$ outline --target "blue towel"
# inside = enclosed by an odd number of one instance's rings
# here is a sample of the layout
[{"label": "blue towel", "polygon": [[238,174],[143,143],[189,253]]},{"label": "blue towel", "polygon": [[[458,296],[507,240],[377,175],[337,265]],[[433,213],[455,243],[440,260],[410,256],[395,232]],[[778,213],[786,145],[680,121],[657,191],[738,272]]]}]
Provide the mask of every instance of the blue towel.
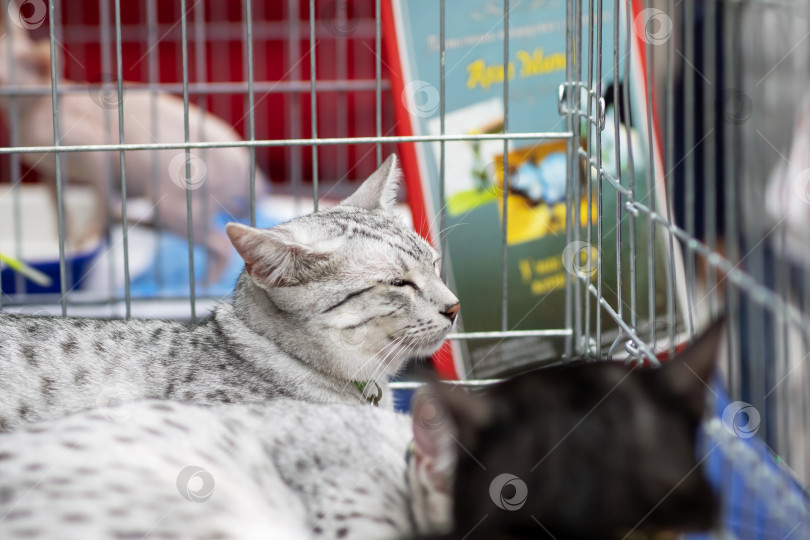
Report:
[{"label": "blue towel", "polygon": [[[810,506],[810,499],[793,477],[780,466],[780,458],[774,455],[758,437],[732,439],[738,446],[723,444],[709,454],[704,464],[707,476],[721,495],[723,503],[721,521],[726,531],[733,533],[737,540],[779,539],[794,540],[810,540],[810,523],[807,519],[807,510]],[[724,410],[730,404],[722,383],[717,382],[712,386],[715,393],[714,415],[718,419],[722,418]],[[798,512],[785,502],[784,497],[793,497],[805,508],[805,512]],[[710,540],[711,536],[694,534],[686,536],[687,540]],[[770,484],[775,481],[780,485],[778,499]],[[767,474],[768,479],[755,476],[757,470]],[[709,449],[717,443],[709,441]]]}]

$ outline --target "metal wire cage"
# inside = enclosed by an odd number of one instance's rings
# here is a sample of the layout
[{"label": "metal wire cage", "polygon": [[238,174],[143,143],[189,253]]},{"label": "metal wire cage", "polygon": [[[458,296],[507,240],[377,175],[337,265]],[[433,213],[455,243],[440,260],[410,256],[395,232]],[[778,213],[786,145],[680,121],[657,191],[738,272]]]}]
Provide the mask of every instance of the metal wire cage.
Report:
[{"label": "metal wire cage", "polygon": [[[583,36],[581,49],[570,56],[569,85],[584,85],[592,95],[586,111],[570,98],[567,107],[572,129],[582,117],[598,123],[601,73],[618,70],[621,57],[638,53],[651,99],[647,101],[648,140],[648,173],[664,184],[645,201],[629,189],[626,177],[607,174],[602,164],[602,132],[591,129],[583,157],[592,164],[584,181],[594,184],[598,200],[614,192],[619,220],[646,221],[651,229],[646,238],[630,239],[632,261],[636,241],[669,253],[664,272],[655,272],[656,257],[634,262],[622,269],[620,260],[600,259],[594,283],[574,279],[573,348],[587,356],[591,339],[601,346],[600,316],[615,320],[628,354],[655,362],[654,357],[672,352],[679,341],[692,339],[705,322],[725,312],[727,328],[722,379],[732,402],[716,412],[723,417],[707,427],[707,449],[715,442],[729,454],[722,478],[746,469],[747,496],[772,498],[770,505],[780,517],[778,506],[789,500],[790,482],[777,481],[768,466],[756,460],[740,439],[758,435],[805,486],[809,478],[808,397],[808,267],[804,254],[808,236],[799,223],[808,218],[807,136],[807,101],[802,89],[808,80],[810,11],[804,2],[662,2],[636,3],[624,12],[617,6],[612,15],[617,36],[621,18],[642,44],[638,51],[614,42],[612,59],[601,54],[601,38],[607,14],[600,12],[601,2],[575,2],[570,6],[569,37]],[[635,291],[622,290],[621,276],[611,284],[602,277],[608,265],[633,273],[633,265],[649,265],[648,296],[652,300],[657,281],[666,280],[665,321],[656,321],[656,309],[649,307],[650,326],[641,329],[634,320],[643,307],[636,304]],[[800,537],[807,534],[806,504],[792,501],[800,517],[789,525],[749,513],[724,533],[747,538]],[[597,220],[596,229],[571,227],[571,240],[585,240],[601,253],[605,225]],[[624,152],[632,163],[632,150],[620,136],[618,122],[613,124],[616,162]],[[620,301],[610,305],[603,291],[614,288]],[[582,65],[587,76],[578,77]]]},{"label": "metal wire cage", "polygon": [[[810,479],[810,306],[810,222],[810,103],[803,92],[810,80],[810,5],[797,0],[615,2],[574,0],[566,4],[566,64],[558,111],[538,111],[538,115],[558,115],[565,126],[548,137],[567,141],[566,242],[586,246],[595,253],[585,274],[566,274],[565,325],[528,331],[565,337],[565,358],[622,358],[657,363],[723,312],[728,324],[722,378],[730,400],[731,423],[710,422],[705,438],[727,448],[726,476],[742,471],[748,489],[761,494],[780,521],[764,524],[759,514],[732,533],[745,538],[801,538],[808,534],[807,509],[789,478],[805,486]],[[146,314],[160,300],[159,314],[192,319],[218,296],[197,285],[193,240],[188,235],[188,294],[130,296],[128,228],[109,222],[106,233],[122,246],[118,268],[124,268],[123,284],[92,295],[71,290],[64,210],[66,192],[62,161],[71,153],[104,151],[111,172],[114,156],[120,156],[119,189],[126,194],[125,158],[135,152],[166,150],[184,154],[187,165],[193,152],[233,146],[250,148],[252,165],[245,195],[250,198],[250,221],[255,223],[257,169],[268,171],[276,193],[290,193],[300,213],[325,196],[350,192],[341,180],[364,177],[394,145],[441,144],[440,177],[444,180],[445,143],[486,138],[444,132],[444,64],[440,65],[441,133],[429,136],[393,136],[392,94],[382,53],[381,0],[354,3],[317,1],[204,3],[181,1],[168,13],[149,0],[122,14],[122,3],[100,1],[95,22],[75,17],[61,1],[11,3],[19,11],[25,3],[46,11],[39,20],[29,11],[19,20],[5,19],[6,33],[22,20],[27,30],[48,40],[50,55],[50,85],[29,87],[15,83],[13,69],[0,91],[7,106],[8,144],[0,152],[6,158],[15,236],[11,254],[22,257],[21,156],[47,152],[55,155],[60,293],[49,296],[27,294],[18,277],[16,292],[0,294],[1,308],[28,311],[31,307],[60,313]],[[105,143],[66,145],[58,108],[64,95],[88,90],[114,93],[163,91],[182,96],[185,113],[184,140],[134,143],[123,140],[123,107],[110,108],[119,119],[119,143],[111,130]],[[50,96],[54,120],[51,146],[21,146],[23,124],[20,103],[32,95]],[[189,102],[238,124],[245,140],[237,142],[190,142]],[[613,85],[614,123],[605,122],[605,75],[623,72],[628,82],[634,65],[641,68],[646,110],[630,112],[631,85]],[[628,124],[645,124],[646,156],[635,155],[619,120],[624,114]],[[540,140],[543,134],[509,132],[509,77],[504,77],[502,143],[522,138]],[[92,57],[97,61],[96,82],[77,87],[61,81],[94,79],[59,65],[61,56],[68,66]],[[492,16],[508,37],[512,11],[521,0],[505,0],[492,3]],[[503,279],[502,325],[488,337],[521,338],[528,333],[511,329],[506,316],[507,282]],[[754,456],[746,438],[755,435],[779,458],[776,467]],[[656,185],[647,193],[636,193],[632,178],[636,160]],[[241,60],[239,72],[217,79],[218,70],[233,57],[217,55],[229,46]],[[165,78],[162,48],[171,46],[178,81]],[[442,30],[438,47],[444,57],[445,0],[434,5]],[[615,164],[628,161],[627,173],[609,171],[602,163],[608,149]],[[502,260],[506,277],[506,193],[504,189]],[[264,67],[276,41],[281,70]],[[585,193],[597,212],[580,214],[579,193]],[[129,58],[138,59],[140,86],[123,82],[134,77]],[[615,258],[602,257],[607,242],[614,242]],[[509,39],[503,39],[504,66],[510,58]],[[616,223],[603,221],[608,200]],[[77,43],[99,50],[81,57]],[[436,221],[443,223],[445,201],[440,199]],[[187,189],[189,224],[193,220],[191,190]],[[456,341],[482,337],[459,331]],[[127,198],[121,197],[121,215],[127,220]],[[15,63],[9,48],[0,62]],[[624,38],[602,42],[605,32]],[[636,222],[647,232],[636,238]],[[743,411],[742,424],[732,417]]]},{"label": "metal wire cage", "polygon": [[[224,179],[219,183],[242,181],[242,193],[250,208],[249,221],[255,222],[257,192],[269,179],[276,198],[291,197],[294,215],[313,210],[320,198],[338,199],[350,193],[356,182],[371,173],[382,155],[394,151],[394,144],[379,137],[393,129],[388,80],[382,73],[380,33],[372,2],[256,2],[133,3],[85,2],[69,6],[39,1],[10,1],[4,27],[2,104],[7,122],[7,146],[0,157],[0,169],[8,185],[5,251],[16,258],[26,258],[25,236],[36,211],[28,211],[29,185],[38,178],[54,188],[54,231],[58,230],[58,270],[51,269],[55,282],[46,291],[18,275],[5,274],[3,302],[7,307],[35,305],[46,313],[57,303],[57,312],[79,315],[151,316],[157,313],[151,305],[159,300],[163,317],[196,318],[198,301],[205,312],[223,293],[208,286],[205,252],[193,251],[206,232],[195,229],[198,223],[208,224],[209,217],[192,203],[200,198],[217,199],[210,175],[192,169],[210,162],[210,153],[231,146],[250,150],[250,178]],[[139,293],[129,274],[141,245],[130,249],[129,238],[148,227],[164,232],[166,215],[188,213],[194,235],[180,234],[189,245],[185,287],[157,287]],[[83,179],[71,178],[71,156],[87,159],[101,154],[97,176],[106,178],[113,196],[127,193],[120,203],[110,201],[106,220],[100,256],[87,268],[74,267],[79,247],[71,244],[71,196]],[[142,213],[129,200],[143,195],[146,180],[129,172],[129,163],[147,156],[150,181],[167,175],[161,155],[181,157],[173,174],[181,186],[188,180],[193,189],[184,208],[161,209],[152,197]],[[39,128],[40,137],[52,131],[47,142],[33,139],[25,124],[25,113],[36,99],[37,108],[52,107],[55,122]],[[216,133],[205,133],[207,112],[234,127],[245,140],[216,141]],[[172,107],[186,109],[174,133],[159,133],[166,126],[159,100],[165,95],[175,96]],[[34,82],[25,77],[28,56],[42,55],[44,72]],[[88,123],[86,116],[71,116],[79,99],[104,114]],[[154,266],[170,266],[175,253],[154,247]],[[145,132],[135,141],[124,134],[128,125],[139,125]],[[76,135],[76,125],[95,127],[96,136]],[[178,280],[165,269],[156,269],[155,280]],[[194,127],[195,108],[203,119]],[[279,219],[293,217],[285,207]],[[194,185],[194,176],[201,174],[202,181]],[[129,221],[127,228],[120,225],[121,217]],[[166,189],[156,183],[151,191]]]},{"label": "metal wire cage", "polygon": [[[743,469],[751,498],[766,495],[777,515],[784,516],[777,507],[789,499],[790,482],[777,481],[767,466],[753,457],[740,440],[757,434],[802,483],[808,482],[808,388],[808,265],[804,254],[808,236],[799,223],[808,218],[807,136],[807,100],[802,89],[808,80],[810,9],[802,2],[660,2],[637,3],[623,12],[617,7],[612,14],[617,36],[621,18],[642,43],[638,52],[650,98],[647,102],[648,133],[648,173],[663,183],[663,191],[651,190],[645,202],[628,188],[627,180],[607,173],[602,165],[602,135],[599,129],[590,131],[583,157],[592,164],[584,181],[596,184],[596,198],[615,192],[618,220],[647,221],[651,230],[646,238],[630,239],[632,260],[636,241],[669,252],[666,272],[655,272],[655,257],[623,269],[619,260],[600,259],[594,283],[574,279],[573,316],[574,349],[588,356],[591,340],[602,346],[599,317],[611,317],[621,328],[620,337],[629,355],[650,359],[673,351],[680,338],[690,340],[706,322],[725,312],[727,329],[722,377],[732,401],[716,413],[723,419],[707,426],[707,449],[715,442],[729,454],[723,478]],[[600,54],[605,13],[600,12],[601,2],[575,2],[570,6],[569,37],[584,36],[581,49],[570,56],[569,85],[584,85],[592,96],[585,111],[569,98],[568,114],[574,128],[581,116],[598,123],[601,73],[619,69],[619,59],[633,52],[629,44],[614,43],[612,60]],[[623,292],[621,276],[612,284],[601,278],[607,266],[615,264],[617,277],[634,265],[649,265],[649,299],[659,280],[666,280],[665,321],[656,323],[656,309],[649,307],[650,326],[641,329],[634,321],[639,310],[633,290]],[[752,538],[801,537],[807,534],[806,504],[792,503],[801,517],[789,525],[750,514],[726,529],[726,534]],[[571,227],[571,240],[586,240],[602,252],[604,224],[597,220],[596,229]],[[632,164],[632,149],[621,139],[618,121],[614,125],[616,162],[624,151]],[[618,304],[608,304],[603,290],[617,288]],[[583,64],[586,77],[577,77]]]}]

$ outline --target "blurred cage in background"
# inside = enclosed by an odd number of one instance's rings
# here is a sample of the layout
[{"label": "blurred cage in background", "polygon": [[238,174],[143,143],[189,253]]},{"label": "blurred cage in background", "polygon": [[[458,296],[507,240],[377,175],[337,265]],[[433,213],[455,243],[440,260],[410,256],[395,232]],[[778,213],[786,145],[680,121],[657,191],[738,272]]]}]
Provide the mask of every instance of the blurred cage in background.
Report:
[{"label": "blurred cage in background", "polygon": [[[724,404],[704,434],[705,444],[719,444],[725,457],[713,466],[713,474],[728,486],[723,505],[743,508],[717,537],[762,538],[806,538],[810,533],[805,487],[810,479],[810,248],[810,54],[810,5],[802,0],[657,1],[619,3],[604,13],[601,0],[574,0],[566,3],[566,76],[558,110],[537,111],[538,115],[563,115],[567,133],[583,133],[583,146],[568,142],[567,241],[588,243],[599,255],[609,223],[601,222],[603,194],[612,193],[620,223],[647,222],[651,234],[631,239],[630,264],[594,256],[595,273],[566,274],[566,358],[645,360],[657,364],[723,312],[728,322],[721,379],[728,396],[714,396]],[[381,45],[380,0],[255,2],[108,2],[46,3],[30,0],[19,5],[46,6],[46,13],[28,29],[34,39],[46,39],[57,47],[55,72],[82,85],[81,92],[116,92],[121,74],[126,92],[165,91],[188,99],[234,126],[255,152],[255,164],[270,178],[271,200],[289,195],[296,215],[310,211],[314,198],[341,198],[372,171],[396,146],[443,140],[442,136],[415,138],[396,136],[392,109],[401,97],[392,94]],[[603,74],[618,70],[620,58],[643,68],[647,102],[649,176],[663,181],[656,206],[656,193],[635,194],[627,178],[611,176],[602,165],[604,130],[612,130],[614,161],[634,160],[618,122],[604,123]],[[80,289],[64,294],[29,294],[16,276],[17,289],[2,294],[2,309],[60,314],[154,314],[187,318],[205,310],[206,284],[168,298],[159,292],[130,298],[130,283],[113,281],[89,293]],[[8,128],[0,155],[0,172],[13,215],[1,219],[22,220],[19,190],[36,175],[20,161],[19,132],[24,121],[11,106],[4,109]],[[648,308],[637,305],[635,267],[665,264],[666,316],[638,328],[636,315]],[[585,186],[594,190],[598,212],[581,223],[571,196]],[[121,266],[119,224],[108,222],[103,250],[117,253],[103,264]],[[21,88],[4,81],[0,94],[12,103],[33,92],[51,96],[52,87]],[[611,42],[612,55],[603,53],[602,32],[609,24],[628,29],[626,42]],[[637,242],[670,254],[664,261],[634,260]],[[508,24],[510,12],[521,0],[491,1],[493,18]],[[146,151],[160,145],[125,145],[107,145],[114,154]],[[613,89],[617,119],[628,101],[627,86]],[[606,341],[601,329],[608,318],[619,327],[619,338]],[[62,249],[56,275],[62,278],[71,268]],[[205,147],[179,140],[169,147],[179,152]],[[1,249],[20,254],[19,236]],[[656,282],[639,283],[655,298]],[[618,278],[614,283],[602,277],[609,266]],[[77,89],[58,84],[54,96]],[[632,50],[631,36],[644,42],[642,49]],[[609,289],[618,301],[612,305],[604,295]],[[58,234],[64,244],[64,223]]]},{"label": "blurred cage in background", "polygon": [[[285,0],[274,2],[191,0],[185,2],[187,69],[183,68],[181,2],[140,1],[120,3],[122,72],[127,93],[161,90],[182,97],[184,70],[188,76],[190,101],[231,123],[244,137],[249,134],[248,94],[250,82],[254,93],[255,136],[257,140],[311,138],[312,122],[310,75],[310,2],[306,0]],[[353,0],[349,2],[320,1],[315,3],[316,79],[318,135],[322,137],[371,136],[375,135],[375,35],[374,0]],[[86,84],[79,91],[109,94],[114,111],[116,83],[116,49],[115,4],[109,1],[54,2],[58,16],[54,30],[59,52],[57,70],[67,80]],[[285,193],[298,183],[310,183],[313,177],[311,154],[304,148],[282,145],[257,147],[257,164]],[[344,179],[365,178],[376,166],[372,144],[326,146],[319,151],[319,177],[328,186]],[[22,15],[31,19],[29,33],[33,40],[49,40],[47,1],[18,1]],[[383,63],[380,83],[383,133],[389,133],[393,125],[387,69]],[[253,80],[248,81],[247,11],[250,7]],[[9,172],[7,155],[1,162],[5,181],[16,176]],[[2,143],[8,145],[11,130],[3,130]],[[15,91],[6,87],[2,95],[12,95]],[[46,9],[40,20],[39,10]],[[61,87],[60,93],[72,91]]]},{"label": "blurred cage in background", "polygon": [[[284,142],[289,140],[390,135],[394,124],[387,67],[381,60],[380,32],[374,16],[374,0],[257,2],[200,0],[184,2],[121,2],[85,0],[53,3],[54,17],[46,0],[9,0],[9,16],[3,19],[5,41],[0,98],[5,128],[0,133],[3,147],[35,146],[24,116],[32,99],[51,100],[51,81],[24,81],[30,46],[13,37],[22,29],[36,47],[47,49],[52,38],[57,53],[50,57],[56,76],[56,108],[62,107],[61,144],[79,130],[64,118],[65,97],[77,96],[105,111],[100,135],[80,138],[82,143],[106,147],[104,170],[97,173],[108,177],[112,192],[120,197],[117,142],[119,53],[125,123],[140,124],[152,137],[143,144],[173,143],[172,153],[183,154],[184,135],[161,141],[156,134],[165,121],[157,108],[128,110],[135,97],[168,93],[207,113],[226,121],[242,138],[275,142],[250,146],[257,173],[266,176],[273,197],[268,212],[278,221],[312,210],[313,184],[319,197],[336,200],[346,196],[377,167],[380,156],[396,151],[393,143],[326,144],[316,147]],[[4,201],[0,251],[15,257],[39,260],[51,256],[44,269],[53,280],[44,288],[5,268],[2,303],[8,305],[36,303],[46,313],[55,304],[71,305],[72,315],[88,314],[190,317],[188,297],[204,311],[233,285],[223,278],[221,287],[210,287],[203,252],[195,251],[195,292],[190,293],[189,263],[178,256],[185,235],[160,243],[163,226],[151,201],[132,199],[122,202],[129,215],[128,248],[131,284],[125,283],[122,229],[117,220],[108,221],[98,245],[72,245],[69,229],[88,226],[84,213],[97,211],[90,196],[80,196],[81,179],[67,178],[65,162],[71,154],[59,151],[64,199],[58,206],[66,211],[57,235],[56,204],[47,204],[52,194],[32,186],[55,185],[55,170],[44,171],[42,154],[0,153],[0,184]],[[143,284],[133,275],[151,263],[160,267]],[[188,161],[205,160],[206,149],[192,144]],[[208,141],[211,134],[192,130],[190,141]],[[53,140],[51,124],[38,127],[38,135]],[[157,159],[152,174],[163,176],[170,174]],[[121,203],[112,199],[110,215],[121,215]],[[54,216],[51,221],[39,222],[39,208]],[[174,176],[185,182],[182,159]],[[137,179],[129,178],[129,193],[137,192]],[[56,242],[65,244],[60,264]],[[158,239],[138,234],[155,229]],[[158,309],[151,305],[156,299],[168,300]],[[199,210],[194,223],[206,218]],[[171,208],[172,212],[185,213],[185,208]],[[189,182],[199,172],[189,171]],[[83,222],[71,224],[78,214]],[[31,249],[30,235],[38,245]]]}]

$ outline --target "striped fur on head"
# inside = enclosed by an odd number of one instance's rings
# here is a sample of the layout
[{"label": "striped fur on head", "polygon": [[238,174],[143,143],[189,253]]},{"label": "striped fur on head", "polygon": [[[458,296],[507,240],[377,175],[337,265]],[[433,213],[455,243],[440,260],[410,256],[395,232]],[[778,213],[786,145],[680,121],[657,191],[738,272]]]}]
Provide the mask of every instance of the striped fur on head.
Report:
[{"label": "striped fur on head", "polygon": [[452,325],[458,300],[442,282],[439,275],[438,254],[427,242],[408,227],[391,210],[401,172],[396,157],[392,155],[354,194],[335,207],[298,218],[266,231],[235,224],[228,225],[228,235],[246,263],[246,281],[257,296],[266,296],[268,308],[263,312],[271,318],[267,323],[288,328],[283,333],[290,351],[300,354],[303,360],[344,379],[365,381],[393,375],[409,357],[430,355],[438,349]]}]

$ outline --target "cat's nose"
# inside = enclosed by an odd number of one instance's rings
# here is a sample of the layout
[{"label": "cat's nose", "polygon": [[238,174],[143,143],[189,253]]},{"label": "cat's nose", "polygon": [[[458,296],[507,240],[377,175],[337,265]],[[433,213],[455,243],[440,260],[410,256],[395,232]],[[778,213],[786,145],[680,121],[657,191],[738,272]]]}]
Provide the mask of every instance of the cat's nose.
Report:
[{"label": "cat's nose", "polygon": [[453,323],[460,309],[460,304],[458,302],[441,312],[445,316]]}]

